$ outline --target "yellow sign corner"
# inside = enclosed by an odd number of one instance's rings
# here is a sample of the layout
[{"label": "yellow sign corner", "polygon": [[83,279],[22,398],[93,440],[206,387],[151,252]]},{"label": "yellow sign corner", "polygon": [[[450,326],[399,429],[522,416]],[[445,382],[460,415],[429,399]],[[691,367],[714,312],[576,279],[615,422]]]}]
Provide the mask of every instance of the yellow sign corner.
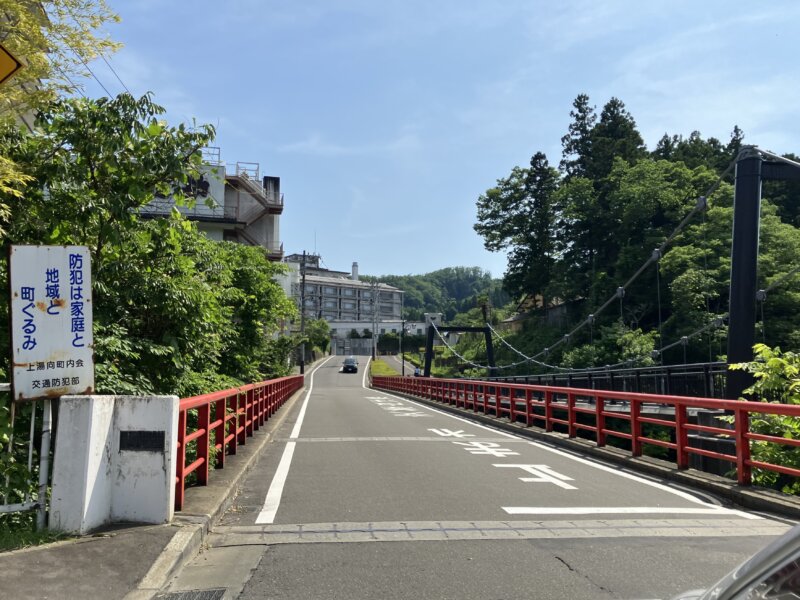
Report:
[{"label": "yellow sign corner", "polygon": [[4,84],[11,77],[23,66],[21,62],[14,57],[7,49],[0,44],[0,85]]}]

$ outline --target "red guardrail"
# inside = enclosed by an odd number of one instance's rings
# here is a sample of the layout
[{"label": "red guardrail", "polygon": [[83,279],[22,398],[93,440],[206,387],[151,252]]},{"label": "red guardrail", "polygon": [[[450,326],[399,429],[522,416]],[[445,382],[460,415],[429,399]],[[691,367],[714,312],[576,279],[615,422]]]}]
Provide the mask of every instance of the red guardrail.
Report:
[{"label": "red guardrail", "polygon": [[[608,436],[630,440],[632,456],[641,456],[644,443],[674,450],[678,468],[688,468],[690,455],[695,454],[735,463],[738,484],[750,485],[752,467],[800,477],[800,469],[752,460],[750,443],[754,441],[800,447],[800,440],[750,432],[750,418],[755,415],[777,415],[800,418],[800,405],[795,405],[648,394],[614,391],[466,380],[411,377],[372,377],[373,387],[407,394],[501,417],[507,416],[511,422],[522,421],[528,426],[538,425],[550,433],[556,425],[562,426],[570,437],[576,437],[579,430],[592,432],[597,446],[605,446]],[[688,441],[690,431],[733,438],[737,452],[735,456],[691,446]],[[732,429],[689,423],[687,411],[691,408],[725,411],[733,416]],[[666,405],[674,408],[674,420],[642,414],[645,404]],[[672,430],[671,440],[656,439],[643,434],[643,424],[658,425]],[[628,424],[630,432],[614,429],[607,421],[613,418]],[[607,405],[620,401],[629,403],[627,411],[609,410]],[[586,402],[579,405],[578,399]]]},{"label": "red guardrail", "polygon": [[[223,468],[226,455],[235,454],[238,446],[245,444],[247,438],[260,428],[294,392],[304,386],[304,376],[296,375],[262,382],[179,400],[178,448],[176,476],[175,509],[182,510],[187,476],[196,471],[196,485],[207,485],[209,474],[210,456],[214,455],[213,468]],[[189,411],[197,411],[197,424],[193,431],[188,432],[188,421]],[[196,442],[195,452],[196,457],[190,464],[186,464],[187,449],[192,442]]]}]

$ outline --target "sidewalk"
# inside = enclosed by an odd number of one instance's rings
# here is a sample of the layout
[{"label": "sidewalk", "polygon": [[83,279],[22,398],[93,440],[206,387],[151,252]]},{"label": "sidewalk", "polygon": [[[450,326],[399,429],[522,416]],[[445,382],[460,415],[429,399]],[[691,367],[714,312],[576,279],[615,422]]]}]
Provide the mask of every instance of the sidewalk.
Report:
[{"label": "sidewalk", "polygon": [[[52,544],[0,554],[0,597],[10,600],[25,599],[72,599],[76,598],[142,600],[155,596],[182,564],[198,552],[209,529],[231,504],[241,482],[248,471],[256,466],[262,450],[272,438],[272,433],[287,418],[293,407],[306,393],[302,388],[232,456],[227,457],[224,469],[215,471],[209,479],[209,486],[187,488],[184,508],[169,525],[115,525],[91,535]],[[313,365],[307,365],[307,374]]]}]

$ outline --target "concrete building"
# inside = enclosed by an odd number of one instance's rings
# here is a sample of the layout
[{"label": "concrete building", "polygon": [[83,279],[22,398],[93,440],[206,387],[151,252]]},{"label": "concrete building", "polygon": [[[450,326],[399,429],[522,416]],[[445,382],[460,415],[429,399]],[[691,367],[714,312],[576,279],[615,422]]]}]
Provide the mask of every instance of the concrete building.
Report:
[{"label": "concrete building", "polygon": [[[219,148],[209,148],[204,151],[204,168],[200,178],[187,186],[186,192],[198,196],[194,207],[178,206],[178,210],[189,219],[198,223],[198,229],[214,240],[223,240],[264,247],[271,260],[280,260],[283,256],[283,246],[280,240],[280,216],[283,212],[284,200],[280,188],[280,177],[261,176],[259,163],[238,162],[234,165],[227,165],[220,160]],[[175,205],[174,197],[158,197],[140,211],[143,216],[167,216]]]},{"label": "concrete building", "polygon": [[[403,291],[385,283],[363,281],[359,279],[358,264],[354,262],[350,272],[332,270],[321,266],[320,255],[305,254],[305,262],[302,254],[292,254],[283,259],[291,271],[280,279],[285,292],[295,300],[299,310],[303,311],[306,319],[325,319],[329,324],[335,348],[337,340],[349,340],[354,329],[361,335],[374,332],[381,333],[398,332],[402,326]],[[354,341],[349,347],[353,353],[359,352]],[[305,272],[305,290],[302,289],[303,264]]]}]

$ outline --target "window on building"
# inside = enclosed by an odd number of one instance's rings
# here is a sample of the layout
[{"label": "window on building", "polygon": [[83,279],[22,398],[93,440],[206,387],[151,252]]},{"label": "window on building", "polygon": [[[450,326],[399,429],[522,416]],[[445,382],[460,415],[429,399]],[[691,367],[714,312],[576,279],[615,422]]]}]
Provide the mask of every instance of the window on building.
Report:
[{"label": "window on building", "polygon": [[323,290],[324,294],[329,295],[335,295],[336,293],[336,288],[335,288],[331,286],[324,286]]},{"label": "window on building", "polygon": [[343,293],[344,296],[353,296],[354,294],[354,290],[351,288],[344,288],[342,293]]},{"label": "window on building", "polygon": [[397,329],[395,328],[394,328],[391,330],[393,334],[396,334],[397,333]]},{"label": "window on building", "polygon": [[325,301],[324,306],[326,308],[336,308],[336,302],[334,301]]},{"label": "window on building", "polygon": [[364,299],[370,299],[371,297],[371,292],[369,291],[364,290],[363,292],[362,290],[361,297]]},{"label": "window on building", "polygon": [[381,334],[385,334],[386,333],[386,329],[384,328],[381,329]]}]

